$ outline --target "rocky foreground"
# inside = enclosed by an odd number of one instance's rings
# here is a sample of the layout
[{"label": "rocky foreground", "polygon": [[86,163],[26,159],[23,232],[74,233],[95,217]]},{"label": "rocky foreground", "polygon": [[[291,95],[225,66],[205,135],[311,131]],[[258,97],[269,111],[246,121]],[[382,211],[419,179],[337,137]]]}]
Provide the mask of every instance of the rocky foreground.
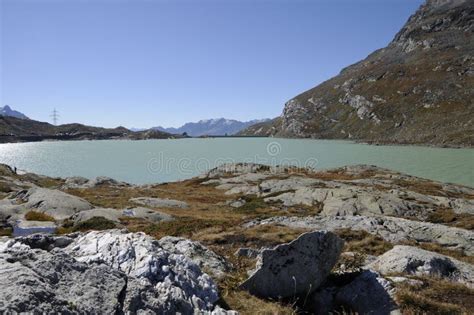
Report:
[{"label": "rocky foreground", "polygon": [[234,164],[218,167],[199,177],[180,182],[155,185],[136,186],[103,177],[90,180],[78,177],[62,179],[29,174],[17,174],[7,166],[0,165],[0,218],[0,242],[0,312],[77,313],[241,314],[269,313],[282,314],[302,313],[325,314],[336,312],[367,314],[468,314],[474,309],[474,189],[463,186],[439,183],[371,166],[351,166],[324,171],[246,164]]}]

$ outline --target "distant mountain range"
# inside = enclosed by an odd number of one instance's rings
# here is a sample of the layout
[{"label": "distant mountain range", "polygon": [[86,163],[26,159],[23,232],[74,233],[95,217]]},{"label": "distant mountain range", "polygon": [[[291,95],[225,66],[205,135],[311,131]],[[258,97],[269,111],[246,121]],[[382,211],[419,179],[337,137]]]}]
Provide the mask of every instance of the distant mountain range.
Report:
[{"label": "distant mountain range", "polygon": [[256,124],[269,121],[269,119],[254,120],[246,121],[242,122],[237,120],[221,118],[211,119],[201,120],[197,122],[189,122],[178,128],[165,128],[160,126],[152,128],[151,129],[165,132],[173,134],[180,134],[187,133],[187,135],[194,137],[204,136],[229,135],[233,135],[247,128]]},{"label": "distant mountain range", "polygon": [[21,119],[29,119],[27,116],[20,112],[12,109],[9,105],[4,105],[6,106],[0,107],[0,116],[6,116],[13,117]]}]

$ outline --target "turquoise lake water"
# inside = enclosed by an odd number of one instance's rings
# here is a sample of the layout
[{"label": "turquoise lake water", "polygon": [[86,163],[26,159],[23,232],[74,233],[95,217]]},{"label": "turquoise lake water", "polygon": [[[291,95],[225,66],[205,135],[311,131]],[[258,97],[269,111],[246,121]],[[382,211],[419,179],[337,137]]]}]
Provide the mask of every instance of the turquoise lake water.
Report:
[{"label": "turquoise lake water", "polygon": [[213,139],[191,139],[134,141],[118,140],[49,142],[0,144],[0,162],[31,172],[57,177],[80,176],[91,178],[98,176],[106,176],[136,184],[154,183],[181,180],[198,175],[213,167],[226,162],[253,162],[274,165],[282,164],[314,167],[320,169],[355,164],[371,164],[434,180],[474,186],[474,149],[455,149],[412,146],[376,146],[343,141],[298,139],[256,138],[217,138]]}]

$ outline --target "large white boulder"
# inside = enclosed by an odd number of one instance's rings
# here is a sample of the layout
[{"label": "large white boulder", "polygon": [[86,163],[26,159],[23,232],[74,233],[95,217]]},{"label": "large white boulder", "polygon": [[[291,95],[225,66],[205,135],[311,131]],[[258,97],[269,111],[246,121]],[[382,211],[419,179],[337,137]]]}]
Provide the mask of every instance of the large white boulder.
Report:
[{"label": "large white boulder", "polygon": [[[193,314],[210,313],[214,310],[218,298],[217,287],[213,280],[194,263],[183,255],[173,253],[163,248],[157,241],[142,233],[128,233],[119,229],[60,237],[37,235],[1,241],[0,246],[0,312],[22,312],[65,313],[69,312],[102,314],[121,313]],[[217,309],[215,314],[225,314],[225,310]]]}]

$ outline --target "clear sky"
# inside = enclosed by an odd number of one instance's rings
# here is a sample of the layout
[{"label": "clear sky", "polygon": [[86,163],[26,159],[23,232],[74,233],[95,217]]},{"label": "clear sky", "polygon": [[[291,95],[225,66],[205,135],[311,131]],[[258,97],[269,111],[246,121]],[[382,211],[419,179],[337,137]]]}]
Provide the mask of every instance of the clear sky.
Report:
[{"label": "clear sky", "polygon": [[374,50],[387,45],[409,17],[422,4],[421,0],[189,0],[1,0],[1,105],[7,104],[36,120],[50,121],[49,114],[56,107],[61,113],[60,123],[75,122],[110,127],[121,125],[128,127],[177,126],[185,122],[208,118],[224,117],[245,120],[278,116],[287,100],[335,75],[344,67],[364,58]]}]

